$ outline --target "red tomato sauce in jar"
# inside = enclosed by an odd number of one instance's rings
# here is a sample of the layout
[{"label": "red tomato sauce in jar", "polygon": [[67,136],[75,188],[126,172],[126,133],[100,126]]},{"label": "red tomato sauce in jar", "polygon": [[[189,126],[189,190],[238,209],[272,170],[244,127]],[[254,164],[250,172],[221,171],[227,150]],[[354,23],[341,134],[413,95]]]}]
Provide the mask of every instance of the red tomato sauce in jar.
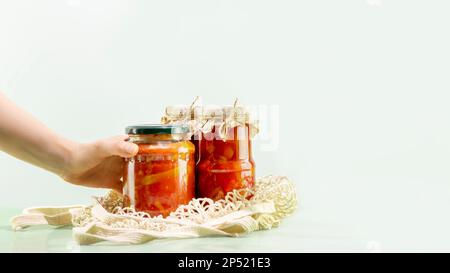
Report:
[{"label": "red tomato sauce in jar", "polygon": [[216,200],[224,198],[228,192],[240,189],[253,187],[255,179],[255,164],[252,155],[249,127],[247,125],[235,127],[229,130],[226,136],[220,136],[214,127],[211,132],[205,133],[199,133],[193,141],[198,148],[197,152],[199,159],[196,169],[197,187],[197,197],[207,197]]},{"label": "red tomato sauce in jar", "polygon": [[126,206],[130,206],[138,211],[146,212],[153,216],[161,215],[165,217],[175,210],[181,205],[186,204],[195,197],[195,173],[194,146],[186,137],[186,133],[189,129],[180,125],[144,125],[128,127],[126,131],[130,136],[130,140],[139,146],[139,153],[133,158],[127,159],[124,169],[124,193]]}]

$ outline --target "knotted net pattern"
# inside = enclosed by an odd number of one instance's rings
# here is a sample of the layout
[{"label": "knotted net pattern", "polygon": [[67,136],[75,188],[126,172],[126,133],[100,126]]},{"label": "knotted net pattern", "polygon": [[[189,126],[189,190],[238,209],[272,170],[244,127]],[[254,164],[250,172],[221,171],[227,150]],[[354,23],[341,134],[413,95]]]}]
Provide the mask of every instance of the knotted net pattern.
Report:
[{"label": "knotted net pattern", "polygon": [[137,244],[161,238],[187,238],[209,236],[236,236],[258,230],[263,230],[278,227],[283,218],[293,213],[297,206],[297,198],[294,185],[291,180],[283,176],[268,176],[256,179],[255,188],[237,190],[228,193],[224,199],[217,201],[206,198],[193,199],[189,204],[181,206],[167,217],[151,217],[148,213],[135,211],[133,208],[123,207],[123,198],[119,193],[111,191],[104,197],[94,199],[94,204],[90,206],[75,206],[63,208],[34,208],[25,210],[23,214],[12,219],[12,225],[14,229],[20,229],[28,226],[40,224],[63,225],[73,224],[74,239],[81,244],[90,244],[102,241],[109,241],[119,243],[130,243]]}]

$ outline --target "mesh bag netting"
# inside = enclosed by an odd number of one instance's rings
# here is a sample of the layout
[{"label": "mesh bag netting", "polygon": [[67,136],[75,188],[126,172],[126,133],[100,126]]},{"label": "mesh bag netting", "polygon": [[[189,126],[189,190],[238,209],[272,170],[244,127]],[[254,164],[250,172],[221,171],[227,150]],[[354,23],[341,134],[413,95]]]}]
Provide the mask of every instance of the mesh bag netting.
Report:
[{"label": "mesh bag netting", "polygon": [[193,199],[189,204],[181,206],[167,217],[152,217],[143,212],[138,212],[128,207],[123,207],[123,195],[111,190],[105,197],[95,198],[92,206],[40,207],[25,209],[22,214],[11,219],[11,223],[14,230],[18,230],[37,225],[48,225],[57,226],[72,225],[74,238],[77,243],[84,245],[105,241],[122,244],[140,244],[157,239],[172,238],[192,238],[210,236],[238,236],[254,231],[270,229],[279,225],[282,219],[294,212],[297,206],[297,199],[294,185],[289,178],[281,176],[266,176],[256,180],[255,187],[251,189],[236,190],[228,193],[224,199],[216,201],[206,198]]}]

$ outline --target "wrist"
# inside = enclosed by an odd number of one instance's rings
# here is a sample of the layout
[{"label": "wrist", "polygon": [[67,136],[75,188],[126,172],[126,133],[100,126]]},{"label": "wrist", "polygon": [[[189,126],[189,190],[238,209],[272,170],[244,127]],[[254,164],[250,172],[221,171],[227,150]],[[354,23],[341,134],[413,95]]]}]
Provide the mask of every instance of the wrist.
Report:
[{"label": "wrist", "polygon": [[58,138],[56,143],[60,152],[60,164],[56,164],[58,165],[55,173],[59,176],[64,179],[69,176],[72,172],[77,152],[79,149],[80,144],[70,140],[62,138]]}]

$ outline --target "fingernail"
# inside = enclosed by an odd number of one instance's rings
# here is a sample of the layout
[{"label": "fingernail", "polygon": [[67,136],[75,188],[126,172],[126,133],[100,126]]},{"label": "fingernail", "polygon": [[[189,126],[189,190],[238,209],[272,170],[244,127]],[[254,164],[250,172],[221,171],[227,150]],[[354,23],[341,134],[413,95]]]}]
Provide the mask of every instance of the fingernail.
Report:
[{"label": "fingernail", "polygon": [[138,149],[137,145],[129,143],[131,144],[127,145],[127,148],[126,148],[129,153],[132,154],[136,153],[138,150]]}]

